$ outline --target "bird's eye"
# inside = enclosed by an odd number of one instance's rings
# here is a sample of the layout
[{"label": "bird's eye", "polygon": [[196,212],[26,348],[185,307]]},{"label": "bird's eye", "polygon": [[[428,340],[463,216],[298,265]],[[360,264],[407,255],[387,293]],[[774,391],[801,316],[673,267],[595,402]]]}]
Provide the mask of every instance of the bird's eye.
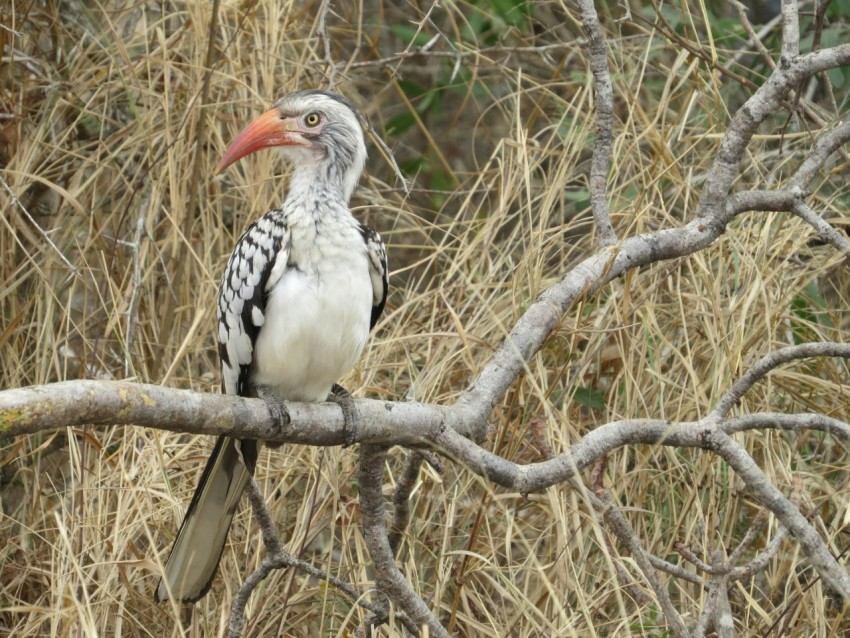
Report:
[{"label": "bird's eye", "polygon": [[314,127],[318,125],[321,120],[321,115],[317,112],[311,112],[304,117],[304,121],[306,125],[310,127]]}]

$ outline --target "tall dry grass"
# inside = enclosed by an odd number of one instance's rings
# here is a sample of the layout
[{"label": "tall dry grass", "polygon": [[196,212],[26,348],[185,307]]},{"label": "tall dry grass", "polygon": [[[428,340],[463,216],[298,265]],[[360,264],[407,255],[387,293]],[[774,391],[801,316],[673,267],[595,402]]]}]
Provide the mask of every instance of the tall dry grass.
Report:
[{"label": "tall dry grass", "polygon": [[[4,388],[78,378],[126,378],[214,392],[218,385],[213,308],[220,272],[241,229],[285,196],[285,167],[270,153],[254,155],[219,178],[211,174],[220,153],[242,124],[287,90],[327,85],[326,32],[336,79],[416,178],[408,197],[376,145],[355,200],[356,213],[386,237],[394,270],[388,308],[357,370],[342,382],[364,396],[450,402],[475,375],[530,301],[595,246],[586,192],[594,107],[578,17],[568,7],[542,3],[514,25],[478,2],[440,5],[421,23],[429,5],[334,2],[323,24],[321,2],[223,1],[212,29],[212,3],[40,3],[15,0],[0,9],[1,85],[0,174],[19,201],[3,190],[0,232],[0,385]],[[753,214],[736,221],[722,240],[695,256],[634,272],[575,307],[495,412],[490,445],[509,459],[527,462],[540,458],[531,431],[542,427],[556,452],[599,424],[625,417],[699,418],[757,357],[793,341],[848,339],[848,276],[834,249],[812,245],[812,230],[786,214]],[[221,636],[234,589],[261,558],[259,534],[246,510],[236,519],[214,589],[191,618],[150,598],[157,575],[211,445],[206,438],[131,428],[59,430],[53,435],[1,441],[0,633],[17,636]],[[521,499],[448,462],[443,476],[427,469],[415,491],[414,518],[399,555],[403,571],[458,636],[664,635],[659,612],[632,600],[613,568],[618,551],[581,493],[561,485]],[[676,224],[689,217],[731,111],[746,93],[643,26],[608,21],[617,115],[609,196],[615,225],[622,235]],[[734,548],[757,511],[725,464],[700,452],[636,446],[611,455],[605,477],[648,550],[677,562],[674,545]],[[355,451],[288,446],[261,457],[257,475],[292,552],[369,592],[372,574],[358,524]],[[847,446],[827,435],[766,432],[738,436],[779,487],[802,501],[837,554],[847,548],[850,492]],[[788,540],[766,570],[731,593],[739,630],[749,635],[838,636],[850,631],[848,617]],[[247,636],[349,635],[363,613],[332,589],[297,572],[276,573],[251,600]],[[742,410],[820,411],[850,421],[846,363],[822,359],[781,370],[747,394]],[[769,188],[795,169],[811,144],[812,125],[780,115],[754,143],[738,186]],[[820,177],[815,205],[838,223],[848,223],[847,165],[834,164]],[[679,580],[670,587],[675,602],[692,622],[706,593]],[[415,47],[442,32],[428,54],[380,62],[406,48],[419,25]],[[742,41],[731,36],[714,50],[723,59]],[[389,493],[403,451],[396,450],[386,478]],[[755,545],[760,548],[776,527],[772,520]],[[213,67],[206,65],[211,35]]]}]

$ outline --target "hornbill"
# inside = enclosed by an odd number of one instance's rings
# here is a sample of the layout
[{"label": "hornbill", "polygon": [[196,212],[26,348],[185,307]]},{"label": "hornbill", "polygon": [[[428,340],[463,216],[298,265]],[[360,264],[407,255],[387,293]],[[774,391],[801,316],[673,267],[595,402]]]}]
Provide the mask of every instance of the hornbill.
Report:
[{"label": "hornbill", "polygon": [[[294,166],[284,204],[251,224],[238,241],[230,257],[220,285],[218,301],[218,339],[223,393],[263,398],[281,423],[288,417],[282,401],[322,402],[328,399],[340,401],[350,433],[354,414],[350,395],[335,382],[355,365],[384,306],[389,283],[385,247],[378,234],[356,220],[349,209],[349,200],[365,166],[366,150],[360,116],[350,102],[336,93],[312,89],[291,94],[279,100],[272,109],[249,123],[228,147],[216,168],[217,173],[243,157],[266,147],[279,146]],[[255,468],[259,443],[222,436],[217,440],[179,530],[154,597],[158,602],[170,597],[183,602],[193,602],[204,596],[211,586],[238,502]]]}]

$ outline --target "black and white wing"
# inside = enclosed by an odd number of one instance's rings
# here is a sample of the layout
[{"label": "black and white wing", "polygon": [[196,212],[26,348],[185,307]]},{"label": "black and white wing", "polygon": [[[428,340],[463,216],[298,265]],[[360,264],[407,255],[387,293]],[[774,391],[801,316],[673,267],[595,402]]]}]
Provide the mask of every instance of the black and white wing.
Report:
[{"label": "black and white wing", "polygon": [[[220,435],[207,462],[167,560],[162,578],[155,592],[155,601],[165,600],[170,595],[184,602],[195,602],[209,590],[222,554],[229,528],[241,496],[255,466],[258,448],[256,441],[234,439]],[[249,392],[248,382],[256,338],[265,320],[266,291],[274,286],[285,270],[288,256],[289,232],[282,216],[275,210],[259,219],[244,232],[230,257],[220,286],[218,307],[219,339],[223,392],[245,397]]]},{"label": "black and white wing", "polygon": [[361,222],[360,231],[366,244],[367,254],[369,261],[369,270],[373,291],[373,301],[370,325],[370,329],[374,328],[383,311],[388,293],[388,265],[386,248],[379,234]]},{"label": "black and white wing", "polygon": [[219,332],[218,337],[222,376],[222,389],[224,393],[242,396],[247,396],[249,392],[248,381],[257,335],[265,320],[265,305],[267,292],[273,288],[286,269],[289,251],[290,232],[283,216],[279,211],[273,211],[256,220],[242,235],[228,261],[220,287],[218,309]]}]

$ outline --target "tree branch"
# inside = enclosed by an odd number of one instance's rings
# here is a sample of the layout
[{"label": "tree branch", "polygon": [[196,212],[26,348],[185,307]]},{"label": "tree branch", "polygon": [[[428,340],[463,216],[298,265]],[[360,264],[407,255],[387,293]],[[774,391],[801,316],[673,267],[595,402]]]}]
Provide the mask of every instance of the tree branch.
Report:
[{"label": "tree branch", "polygon": [[589,64],[593,79],[596,120],[595,135],[589,179],[591,205],[601,247],[614,245],[618,241],[609,216],[607,183],[610,166],[610,157],[613,134],[613,92],[607,58],[607,45],[593,0],[579,0],[583,25],[588,37],[588,46],[590,54]]},{"label": "tree branch", "polygon": [[448,638],[449,634],[403,576],[395,563],[394,555],[389,542],[385,517],[386,513],[383,499],[382,478],[386,458],[387,448],[382,446],[362,445],[360,451],[359,480],[362,523],[364,536],[375,570],[376,587],[380,593],[388,595],[418,626],[427,625],[431,635],[441,638]]},{"label": "tree branch", "polygon": [[782,57],[789,62],[799,54],[799,43],[800,39],[799,30],[799,20],[797,2],[796,0],[782,0],[781,10],[782,16]]},{"label": "tree branch", "polygon": [[788,59],[784,58],[768,79],[745,103],[734,115],[719,147],[715,161],[709,172],[704,189],[697,206],[697,218],[718,219],[733,182],[738,174],[738,166],[750,141],[761,123],[778,109],[791,88],[804,79],[818,72],[850,63],[850,43]]},{"label": "tree branch", "polygon": [[[360,400],[357,405],[361,420],[357,435],[359,442],[433,446],[496,484],[527,494],[570,479],[602,455],[622,445],[641,443],[704,448],[718,453],[736,470],[763,506],[772,511],[800,543],[820,575],[841,594],[850,600],[850,578],[833,558],[824,542],[793,504],[771,484],[749,455],[724,432],[723,417],[749,388],[777,365],[803,357],[820,356],[850,357],[848,344],[822,343],[784,348],[764,357],[735,384],[705,421],[693,423],[644,420],[619,421],[600,426],[577,441],[570,450],[546,461],[520,466],[488,451],[458,433],[450,424],[460,423],[465,411],[433,405]],[[333,445],[345,443],[344,423],[337,405],[289,403],[292,424],[279,433],[262,401],[221,395],[204,395],[185,391],[120,382],[79,381],[0,392],[0,424],[5,434],[18,434],[82,423],[139,423],[167,429],[184,430],[317,445]],[[432,623],[433,617],[423,615],[421,599],[410,603],[410,591],[401,585],[387,536],[382,493],[378,512],[377,495],[372,495],[363,519],[370,518],[370,547],[376,561],[386,552],[391,560],[382,567],[381,576],[388,591],[397,592],[393,599],[407,601],[401,606],[415,622]],[[842,423],[821,421],[817,424],[840,437],[848,435]],[[381,477],[367,474],[366,461],[361,461],[361,480],[379,482]],[[377,452],[367,444],[371,456],[383,458],[385,450]],[[378,513],[383,538],[378,545]],[[741,431],[740,419],[729,428]],[[754,418],[753,424],[765,423]]]},{"label": "tree branch", "polygon": [[708,419],[721,419],[727,416],[732,407],[737,405],[744,394],[758,381],[775,368],[783,364],[799,359],[824,356],[850,358],[850,344],[825,342],[821,343],[806,343],[779,349],[763,357],[747,370],[744,374],[720,400],[717,406]]},{"label": "tree branch", "polygon": [[708,428],[701,435],[708,448],[724,458],[751,490],[758,502],[773,512],[799,543],[810,561],[825,581],[846,599],[850,601],[850,575],[844,567],[840,566],[831,553],[828,546],[800,512],[798,508],[774,486],[748,453],[725,433],[713,428]]},{"label": "tree branch", "polygon": [[596,488],[595,494],[591,493],[593,506],[602,516],[609,528],[628,549],[654,593],[670,629],[674,636],[687,638],[689,633],[680,615],[673,605],[666,588],[658,579],[647,552],[643,547],[636,533],[620,510],[609,491],[603,488]]}]

